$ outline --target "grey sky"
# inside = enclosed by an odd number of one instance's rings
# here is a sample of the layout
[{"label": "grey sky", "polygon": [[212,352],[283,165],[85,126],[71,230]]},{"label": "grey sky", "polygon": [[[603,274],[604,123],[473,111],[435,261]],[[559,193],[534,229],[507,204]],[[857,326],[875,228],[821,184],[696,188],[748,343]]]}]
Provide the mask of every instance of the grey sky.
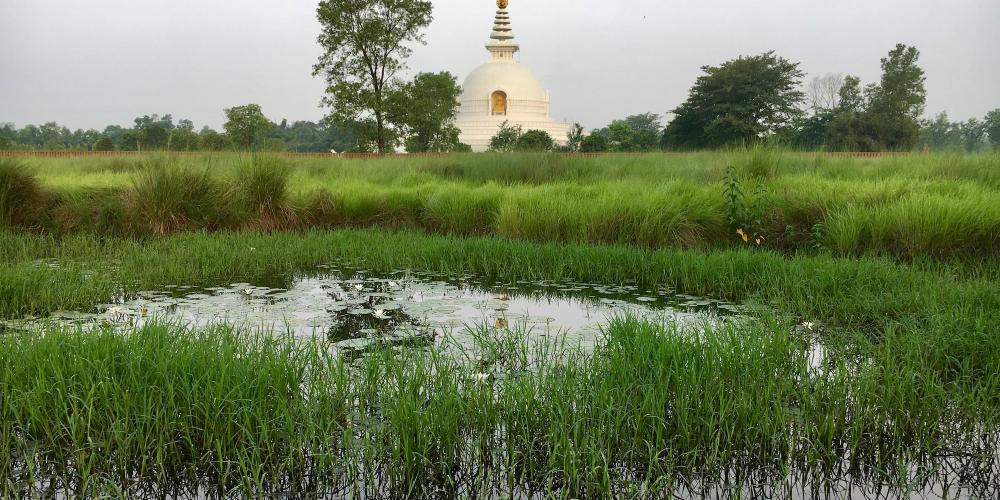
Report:
[{"label": "grey sky", "polygon": [[[879,79],[879,61],[898,41],[919,47],[928,78],[928,115],[946,109],[954,120],[981,116],[1000,104],[1000,0],[511,0],[511,18],[521,48],[521,62],[533,69],[552,94],[552,116],[596,128],[625,115],[650,111],[664,113],[682,102],[703,65],[770,50],[801,64],[810,77],[831,72],[857,74],[865,83]],[[319,119],[323,83],[310,75],[318,53],[314,0],[0,0],[0,122],[31,123],[57,121],[72,128],[101,128],[108,124],[130,124],[134,116],[157,113],[192,119],[198,125],[221,126],[223,108],[256,101],[273,120]],[[450,71],[461,79],[488,56],[483,46],[489,34],[495,7],[493,0],[434,0],[435,20],[427,32],[427,45],[415,48],[410,71]]]}]

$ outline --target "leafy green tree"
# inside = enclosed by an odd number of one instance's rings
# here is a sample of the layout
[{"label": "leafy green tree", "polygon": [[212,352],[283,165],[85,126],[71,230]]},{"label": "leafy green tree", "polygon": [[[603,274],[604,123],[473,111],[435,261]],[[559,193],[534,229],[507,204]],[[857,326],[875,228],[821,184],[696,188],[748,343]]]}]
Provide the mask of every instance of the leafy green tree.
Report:
[{"label": "leafy green tree", "polygon": [[580,151],[584,153],[599,153],[609,151],[610,147],[610,142],[606,134],[601,131],[595,131],[583,138],[581,144]]},{"label": "leafy green tree", "polygon": [[208,127],[204,127],[199,134],[200,149],[206,151],[222,151],[231,150],[233,145],[229,137],[214,130]]},{"label": "leafy green tree", "polygon": [[881,61],[883,73],[880,84],[872,88],[869,111],[872,120],[876,126],[876,141],[883,149],[898,150],[913,149],[917,144],[920,131],[919,118],[923,112],[926,100],[925,77],[924,70],[917,65],[920,53],[915,47],[899,44]]},{"label": "leafy green tree", "polygon": [[994,148],[1000,148],[1000,109],[996,109],[988,113],[985,119],[985,127],[990,141]]},{"label": "leafy green tree", "polygon": [[169,144],[171,132],[175,127],[172,116],[168,114],[161,116],[157,114],[140,116],[134,120],[135,126],[133,130],[135,133],[135,149],[142,150],[156,150],[169,149]]},{"label": "leafy green tree", "polygon": [[112,139],[108,137],[101,137],[93,146],[93,151],[114,151],[114,143]]},{"label": "leafy green tree", "polygon": [[555,141],[547,132],[539,130],[528,130],[519,137],[515,145],[515,150],[520,151],[533,152],[550,151],[555,148]]},{"label": "leafy green tree", "polygon": [[667,127],[663,139],[663,146],[680,149],[696,149],[759,141],[791,125],[802,113],[801,105],[806,95],[799,88],[804,74],[797,64],[777,56],[772,51],[761,55],[730,60],[719,66],[706,66],[701,69],[706,73],[696,81],[687,100],[673,111],[674,118]]},{"label": "leafy green tree", "polygon": [[406,62],[412,51],[411,44],[423,42],[422,30],[432,22],[432,3],[426,0],[324,0],[319,4],[317,15],[322,29],[319,40],[323,53],[314,68],[314,74],[325,76],[327,84],[325,102],[332,110],[330,117],[334,123],[344,127],[356,125],[361,136],[359,144],[371,143],[379,153],[384,153],[396,143],[396,134],[388,120],[389,115],[388,98],[401,84],[397,75],[406,67]]},{"label": "leafy green tree", "polygon": [[835,115],[834,111],[818,108],[812,116],[800,119],[795,127],[795,131],[791,140],[792,145],[799,149],[808,150],[818,150],[823,148],[826,143],[828,132],[832,121]]},{"label": "leafy green tree", "polygon": [[456,79],[449,71],[439,73],[420,73],[411,81],[390,92],[387,100],[388,120],[397,126],[405,138],[405,144],[407,152],[448,152],[458,148],[460,130],[454,125],[461,89]]},{"label": "leafy green tree", "polygon": [[870,84],[862,92],[860,80],[855,77],[847,77],[840,94],[841,101],[829,128],[827,142],[828,148],[836,150],[865,150],[869,151],[890,150],[909,150],[917,146],[922,134],[919,118],[924,110],[926,95],[924,71],[918,66],[919,52],[916,48],[898,44],[881,62],[883,74],[879,84]]},{"label": "leafy green tree", "polygon": [[520,125],[514,126],[510,125],[508,121],[505,121],[500,125],[498,133],[490,140],[489,150],[497,152],[510,152],[515,151],[518,141],[524,133]]},{"label": "leafy green tree", "polygon": [[583,126],[578,123],[574,123],[571,127],[570,131],[567,134],[567,141],[565,150],[569,152],[579,152],[583,141],[585,137]]},{"label": "leafy green tree", "polygon": [[17,134],[17,130],[14,124],[10,123],[0,124],[0,150],[9,150],[14,148],[15,140]]},{"label": "leafy green tree", "polygon": [[634,149],[633,138],[635,133],[630,124],[625,121],[617,120],[611,124],[603,131],[609,140],[610,151],[621,152],[631,151]]},{"label": "leafy green tree", "polygon": [[260,148],[263,144],[273,126],[263,113],[260,106],[256,104],[249,104],[224,110],[228,121],[223,125],[226,133],[237,148],[248,150]]},{"label": "leafy green tree", "polygon": [[950,121],[946,112],[941,112],[931,120],[925,120],[922,125],[920,142],[934,151],[938,151],[957,150],[962,148],[962,140],[958,126],[954,123]]},{"label": "leafy green tree", "polygon": [[961,139],[961,143],[963,148],[966,152],[971,153],[981,150],[986,144],[986,136],[987,132],[985,123],[975,118],[969,120],[958,125],[958,133]]}]

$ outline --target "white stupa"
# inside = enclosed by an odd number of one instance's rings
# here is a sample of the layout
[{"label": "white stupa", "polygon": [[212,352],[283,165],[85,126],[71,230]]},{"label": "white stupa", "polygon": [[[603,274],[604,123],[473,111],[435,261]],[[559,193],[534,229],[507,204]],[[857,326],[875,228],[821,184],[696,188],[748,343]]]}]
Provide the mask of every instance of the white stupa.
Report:
[{"label": "white stupa", "polygon": [[508,12],[508,0],[497,0],[498,9],[492,34],[486,46],[491,55],[491,60],[475,69],[464,82],[460,102],[460,108],[456,118],[456,125],[461,131],[460,140],[478,152],[487,150],[491,139],[499,130],[502,123],[507,122],[512,126],[521,126],[523,131],[540,130],[547,132],[559,144],[565,144],[570,125],[553,121],[550,116],[550,96],[532,72],[517,62],[514,57],[520,46],[515,42]]}]

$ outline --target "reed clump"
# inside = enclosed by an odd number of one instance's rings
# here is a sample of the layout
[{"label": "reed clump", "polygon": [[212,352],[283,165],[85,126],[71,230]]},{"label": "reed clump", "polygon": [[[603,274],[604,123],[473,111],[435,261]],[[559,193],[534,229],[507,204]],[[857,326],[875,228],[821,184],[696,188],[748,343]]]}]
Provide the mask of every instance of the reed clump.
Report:
[{"label": "reed clump", "polygon": [[215,178],[206,170],[199,171],[185,167],[179,167],[164,157],[154,157],[147,160],[145,167],[135,178],[132,185],[122,194],[127,215],[126,224],[130,233],[160,235],[189,230],[217,230],[230,226],[234,218],[234,193]]},{"label": "reed clump", "polygon": [[0,158],[0,226],[27,228],[39,226],[50,197],[43,189],[37,177],[29,171],[15,158]]},{"label": "reed clump", "polygon": [[276,157],[256,154],[243,161],[234,183],[244,211],[242,228],[270,231],[297,228],[301,223],[301,219],[297,210],[291,205],[289,187],[291,170],[286,161]]}]

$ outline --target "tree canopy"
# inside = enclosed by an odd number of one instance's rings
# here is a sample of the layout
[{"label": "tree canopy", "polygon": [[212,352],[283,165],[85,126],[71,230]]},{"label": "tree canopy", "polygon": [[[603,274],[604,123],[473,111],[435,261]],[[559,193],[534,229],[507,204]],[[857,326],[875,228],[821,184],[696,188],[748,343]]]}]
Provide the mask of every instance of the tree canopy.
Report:
[{"label": "tree canopy", "polygon": [[256,104],[248,104],[224,110],[228,121],[223,126],[236,147],[246,150],[261,148],[273,125],[263,113],[260,106]]},{"label": "tree canopy", "polygon": [[826,144],[832,149],[849,151],[858,150],[874,151],[889,150],[910,150],[917,146],[921,133],[919,118],[923,112],[926,99],[924,71],[918,66],[919,52],[916,48],[899,44],[880,62],[883,73],[879,84],[870,84],[862,90],[860,79],[850,76],[846,78],[840,93],[841,102],[831,121]]},{"label": "tree canopy", "polygon": [[413,80],[402,85],[390,94],[387,105],[390,121],[399,128],[408,152],[445,152],[463,149],[459,141],[460,130],[454,125],[461,89],[455,77],[449,71],[439,73],[419,73]]},{"label": "tree canopy", "polygon": [[1000,109],[996,109],[988,113],[985,119],[985,126],[990,142],[994,148],[1000,148]]},{"label": "tree canopy", "polygon": [[686,101],[673,111],[675,117],[667,126],[663,139],[663,146],[680,149],[710,148],[742,143],[747,144],[766,138],[791,125],[803,112],[801,108],[805,95],[801,89],[801,80],[804,75],[798,64],[776,56],[773,51],[756,56],[740,57],[717,66],[706,66],[702,68],[705,74],[697,79]]},{"label": "tree canopy", "polygon": [[342,127],[354,126],[357,130],[362,143],[371,143],[380,154],[393,148],[397,139],[396,131],[389,122],[388,98],[402,85],[398,77],[412,51],[410,44],[423,42],[422,30],[432,22],[432,3],[425,0],[325,0],[319,3],[317,14],[322,30],[318,40],[323,52],[314,68],[314,74],[325,76],[327,84],[325,104],[331,108],[330,121]]}]

